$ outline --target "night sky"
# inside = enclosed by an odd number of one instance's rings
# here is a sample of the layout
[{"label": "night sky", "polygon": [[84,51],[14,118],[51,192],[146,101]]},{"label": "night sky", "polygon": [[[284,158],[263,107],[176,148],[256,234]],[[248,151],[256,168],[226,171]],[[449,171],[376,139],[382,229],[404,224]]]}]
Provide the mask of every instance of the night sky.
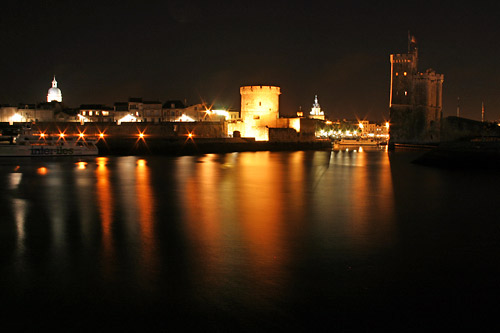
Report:
[{"label": "night sky", "polygon": [[406,52],[408,31],[417,37],[420,57],[419,71],[431,68],[444,75],[444,116],[455,115],[459,96],[462,116],[478,120],[481,116],[481,102],[485,104],[486,120],[498,120],[500,116],[500,5],[471,2],[464,4],[420,1],[416,2],[398,1],[392,3],[349,1],[182,1],[142,1],[39,1],[35,3],[12,1],[2,7],[0,26],[0,104],[34,103],[44,101],[54,73],[62,91],[64,104],[69,107],[77,107],[81,104],[103,104],[111,106],[118,101],[127,101],[129,97],[141,97],[145,100],[187,100],[189,105],[203,101],[221,107],[240,108],[239,86],[244,85],[277,85],[281,87],[280,114],[294,114],[301,105],[304,111],[310,111],[315,94],[330,119],[355,118],[382,121],[388,118],[390,71],[389,54]]}]

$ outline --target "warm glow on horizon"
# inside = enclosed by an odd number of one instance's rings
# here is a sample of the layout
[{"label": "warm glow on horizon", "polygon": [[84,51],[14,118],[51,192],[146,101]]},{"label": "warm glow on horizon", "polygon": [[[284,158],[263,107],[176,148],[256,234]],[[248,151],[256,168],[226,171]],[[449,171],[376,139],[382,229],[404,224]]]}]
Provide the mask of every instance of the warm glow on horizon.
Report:
[{"label": "warm glow on horizon", "polygon": [[117,121],[117,125],[119,125],[123,122],[137,122],[137,118],[131,114],[128,114]]},{"label": "warm glow on horizon", "polygon": [[14,122],[25,122],[26,120],[26,118],[21,115],[17,113],[14,114],[14,115],[10,117],[9,122],[10,125],[13,125]]},{"label": "warm glow on horizon", "polygon": [[179,122],[195,122],[195,120],[188,116],[184,114],[181,114],[183,115],[174,121]]}]

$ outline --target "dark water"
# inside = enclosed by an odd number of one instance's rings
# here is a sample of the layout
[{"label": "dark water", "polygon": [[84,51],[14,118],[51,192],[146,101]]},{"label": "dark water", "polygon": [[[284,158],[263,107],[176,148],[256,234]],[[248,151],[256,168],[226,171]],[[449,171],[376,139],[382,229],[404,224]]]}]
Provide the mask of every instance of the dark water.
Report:
[{"label": "dark water", "polygon": [[295,330],[362,331],[386,330],[419,331],[470,327],[480,331],[496,321],[500,272],[499,173],[434,169],[409,163],[419,152],[359,151],[257,152],[181,157],[104,157],[76,160],[0,159],[0,273],[1,311],[3,323],[14,323],[18,328],[87,329],[122,329],[161,330],[175,328],[209,331],[291,331]]}]

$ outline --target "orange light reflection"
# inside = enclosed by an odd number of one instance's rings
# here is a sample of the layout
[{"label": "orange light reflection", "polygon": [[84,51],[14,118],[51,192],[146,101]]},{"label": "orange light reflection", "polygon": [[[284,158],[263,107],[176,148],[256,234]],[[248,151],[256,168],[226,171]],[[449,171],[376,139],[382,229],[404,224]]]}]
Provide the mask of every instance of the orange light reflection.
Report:
[{"label": "orange light reflection", "polygon": [[[141,261],[145,268],[140,271],[145,275],[156,271],[155,267],[157,266],[154,253],[155,253],[154,219],[155,213],[155,198],[152,191],[150,180],[150,172],[144,159],[137,160],[135,190],[136,188],[137,201],[139,209],[139,217],[142,251]],[[145,276],[146,280],[153,278],[151,276]]]},{"label": "orange light reflection", "polygon": [[48,173],[48,169],[45,167],[41,167],[37,169],[37,173],[41,175],[46,175]]},{"label": "orange light reflection", "polygon": [[102,232],[102,241],[104,256],[106,261],[103,266],[104,270],[111,270],[113,263],[112,257],[113,251],[113,243],[111,231],[111,228],[113,220],[113,198],[110,181],[109,172],[106,165],[108,159],[105,157],[98,157],[97,162],[96,174],[97,180],[97,194],[96,198],[98,202],[97,205],[98,206],[100,215]]},{"label": "orange light reflection", "polygon": [[88,162],[77,162],[76,165],[77,163],[77,167],[79,170],[83,170],[86,169],[87,163]]}]

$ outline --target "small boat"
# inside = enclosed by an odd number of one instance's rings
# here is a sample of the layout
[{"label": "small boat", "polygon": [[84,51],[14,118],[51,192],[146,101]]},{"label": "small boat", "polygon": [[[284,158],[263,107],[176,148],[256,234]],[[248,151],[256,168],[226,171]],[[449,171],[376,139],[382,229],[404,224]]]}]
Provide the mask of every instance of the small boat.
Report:
[{"label": "small boat", "polygon": [[354,139],[356,138],[351,139],[347,138],[343,138],[337,142],[335,142],[341,146],[375,146],[379,145],[379,141],[378,141],[374,139]]},{"label": "small boat", "polygon": [[81,156],[98,155],[98,149],[96,145],[96,140],[79,138],[67,137],[63,135],[53,136],[46,134],[42,134],[36,135],[32,134],[30,129],[22,129],[18,135],[5,136],[5,135],[0,136],[0,157],[20,157],[24,156],[39,157],[45,157],[52,156],[56,157],[63,156]]}]

